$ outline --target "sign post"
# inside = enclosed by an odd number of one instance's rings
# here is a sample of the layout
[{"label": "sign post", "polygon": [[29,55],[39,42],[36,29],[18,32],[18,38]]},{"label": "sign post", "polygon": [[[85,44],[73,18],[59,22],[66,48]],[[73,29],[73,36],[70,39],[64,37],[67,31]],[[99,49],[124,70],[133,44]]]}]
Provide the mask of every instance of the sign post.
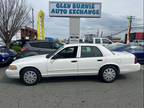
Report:
[{"label": "sign post", "polygon": [[69,39],[69,43],[79,43],[80,31],[80,18],[71,17],[69,23],[69,37],[70,35]]},{"label": "sign post", "polygon": [[50,1],[49,4],[49,16],[52,17],[68,17],[70,18],[69,27],[70,25],[69,30],[69,31],[70,37],[69,35],[70,43],[77,43],[79,42],[80,32],[80,18],[100,18],[101,16],[101,3],[93,2],[56,2]]}]

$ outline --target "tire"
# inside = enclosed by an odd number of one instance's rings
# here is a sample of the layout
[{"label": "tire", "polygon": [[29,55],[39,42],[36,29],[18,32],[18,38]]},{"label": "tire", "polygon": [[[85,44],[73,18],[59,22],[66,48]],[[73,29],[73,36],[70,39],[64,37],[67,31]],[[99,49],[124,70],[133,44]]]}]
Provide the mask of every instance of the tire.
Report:
[{"label": "tire", "polygon": [[107,66],[103,67],[100,71],[99,76],[101,80],[107,83],[110,83],[114,81],[118,78],[119,72],[114,66]]},{"label": "tire", "polygon": [[41,75],[37,69],[33,68],[26,68],[22,70],[20,77],[21,81],[26,85],[31,86],[31,85],[35,85],[40,81],[41,77]]}]

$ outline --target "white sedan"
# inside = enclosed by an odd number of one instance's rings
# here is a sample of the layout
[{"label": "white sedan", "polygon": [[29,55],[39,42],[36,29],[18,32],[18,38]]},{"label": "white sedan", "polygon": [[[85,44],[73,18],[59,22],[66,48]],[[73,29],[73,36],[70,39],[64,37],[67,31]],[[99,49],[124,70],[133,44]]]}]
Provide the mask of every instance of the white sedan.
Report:
[{"label": "white sedan", "polygon": [[90,75],[97,75],[105,82],[112,82],[116,79],[118,78],[119,74],[130,72],[132,72],[140,70],[140,65],[136,60],[135,56],[129,53],[116,52],[112,52],[100,45],[92,44],[67,44],[69,45],[65,45],[56,51],[54,54],[50,55],[40,55],[28,57],[20,59],[17,60],[12,63],[6,71],[6,75],[10,78],[18,78],[22,80],[26,85],[33,85],[40,81],[41,78],[46,77],[65,76],[69,76]]}]

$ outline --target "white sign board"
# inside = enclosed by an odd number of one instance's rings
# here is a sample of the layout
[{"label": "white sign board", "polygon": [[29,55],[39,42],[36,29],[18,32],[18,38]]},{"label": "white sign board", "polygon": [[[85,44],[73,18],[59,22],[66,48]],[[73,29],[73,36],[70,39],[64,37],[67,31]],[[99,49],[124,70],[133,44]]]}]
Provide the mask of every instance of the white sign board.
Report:
[{"label": "white sign board", "polygon": [[73,38],[72,35],[69,39],[69,43],[71,44],[75,43],[79,43],[79,35],[78,37],[74,36]]},{"label": "white sign board", "polygon": [[100,18],[101,16],[101,3],[93,2],[56,2],[50,1],[49,4],[49,16],[52,17],[89,17]]}]

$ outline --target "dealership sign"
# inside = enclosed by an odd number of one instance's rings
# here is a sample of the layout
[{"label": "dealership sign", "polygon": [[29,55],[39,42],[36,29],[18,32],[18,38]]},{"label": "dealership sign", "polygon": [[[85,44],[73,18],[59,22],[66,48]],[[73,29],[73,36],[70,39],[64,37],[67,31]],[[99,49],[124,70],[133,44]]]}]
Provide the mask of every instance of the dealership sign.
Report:
[{"label": "dealership sign", "polygon": [[52,17],[89,17],[100,18],[101,16],[101,3],[93,2],[54,2],[50,1],[49,4],[49,15]]}]

